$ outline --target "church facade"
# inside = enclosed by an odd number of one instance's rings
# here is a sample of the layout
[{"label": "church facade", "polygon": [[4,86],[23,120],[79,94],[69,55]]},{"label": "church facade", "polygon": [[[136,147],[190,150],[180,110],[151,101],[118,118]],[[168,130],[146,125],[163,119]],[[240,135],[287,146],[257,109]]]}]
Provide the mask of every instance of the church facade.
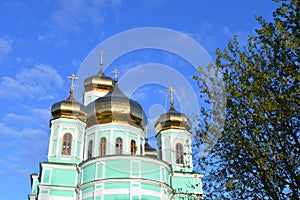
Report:
[{"label": "church facade", "polygon": [[83,105],[73,99],[73,92],[75,75],[70,76],[72,83],[70,95],[67,99],[53,104],[51,110],[52,118],[50,122],[50,136],[47,162],[40,162],[40,173],[31,175],[31,192],[28,196],[28,200],[137,200],[192,199],[203,199],[202,182],[203,175],[193,171],[192,154],[192,145],[191,122],[185,114],[176,111],[171,93],[175,90],[170,89],[170,107],[168,112],[161,115],[155,124],[157,150],[149,145],[147,135],[147,118],[140,104],[124,95],[118,85],[117,76],[113,79],[104,75],[101,60],[99,72],[95,75],[84,79]]}]

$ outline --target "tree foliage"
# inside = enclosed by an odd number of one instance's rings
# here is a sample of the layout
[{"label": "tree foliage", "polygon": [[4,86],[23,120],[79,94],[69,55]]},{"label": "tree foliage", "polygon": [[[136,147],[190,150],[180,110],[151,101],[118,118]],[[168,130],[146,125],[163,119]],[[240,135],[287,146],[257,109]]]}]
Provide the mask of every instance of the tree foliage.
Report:
[{"label": "tree foliage", "polygon": [[[295,0],[277,1],[279,6],[273,13],[273,20],[269,23],[259,16],[256,17],[260,25],[255,36],[249,36],[247,45],[241,48],[236,36],[224,50],[217,49],[216,65],[218,70],[214,72],[222,75],[227,104],[224,126],[220,129],[220,137],[217,143],[208,155],[202,159],[198,163],[202,170],[208,171],[204,184],[204,188],[207,192],[207,198],[216,199],[300,199],[300,117],[299,113],[300,97],[300,75],[299,60],[300,48],[299,21],[300,17],[299,2]],[[208,128],[212,122],[208,118],[210,113],[215,111],[202,108],[202,124],[198,127],[199,144],[203,143],[203,139],[208,133]],[[202,76],[197,78],[202,95],[210,96],[204,72],[202,70]],[[213,103],[210,98],[207,103]]]}]

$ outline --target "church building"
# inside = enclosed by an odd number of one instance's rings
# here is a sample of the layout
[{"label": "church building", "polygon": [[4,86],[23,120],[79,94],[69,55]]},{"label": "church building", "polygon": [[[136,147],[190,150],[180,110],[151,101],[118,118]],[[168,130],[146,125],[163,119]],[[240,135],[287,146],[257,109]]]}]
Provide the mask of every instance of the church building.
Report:
[{"label": "church building", "polygon": [[74,74],[69,77],[72,81],[69,98],[53,104],[51,110],[52,118],[50,122],[50,135],[47,161],[40,163],[40,172],[31,174],[31,192],[28,196],[28,200],[155,200],[204,199],[202,187],[202,174],[193,171],[191,122],[189,118],[183,113],[176,111],[172,95],[174,91],[172,87],[169,88],[170,96],[170,104],[168,112],[161,114],[155,124],[157,150],[149,145],[147,131],[147,118],[141,104],[126,96],[119,88],[117,76],[113,78],[108,77],[103,73],[101,57],[99,73],[84,80],[83,104],[73,99],[74,82],[77,78]]}]

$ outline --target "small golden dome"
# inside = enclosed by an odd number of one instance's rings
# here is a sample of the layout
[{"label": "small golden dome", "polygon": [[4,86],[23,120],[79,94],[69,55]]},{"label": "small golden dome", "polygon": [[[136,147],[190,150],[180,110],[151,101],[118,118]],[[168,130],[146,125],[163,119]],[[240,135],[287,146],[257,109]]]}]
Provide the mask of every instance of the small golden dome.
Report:
[{"label": "small golden dome", "polygon": [[146,137],[146,141],[144,147],[145,151],[144,155],[146,156],[153,157],[157,158],[157,152],[155,148],[151,147],[149,143],[148,144],[148,140]]},{"label": "small golden dome", "polygon": [[61,118],[78,119],[82,121],[86,122],[87,116],[86,111],[86,107],[73,99],[73,92],[71,89],[69,98],[65,100],[63,100],[52,105],[51,112],[53,119]]},{"label": "small golden dome", "polygon": [[173,106],[173,104],[171,104],[171,106],[168,112],[161,115],[160,116],[156,122],[155,125],[155,129],[157,133],[158,133],[164,130],[171,129],[179,129],[188,130],[188,132],[191,128],[191,122],[189,118],[184,114],[177,111],[175,109]]},{"label": "small golden dome", "polygon": [[108,92],[111,90],[113,83],[112,79],[109,77],[105,76],[105,75],[102,70],[102,68],[101,68],[98,73],[99,74],[86,78],[84,81],[84,92],[92,91],[92,90]]},{"label": "small golden dome", "polygon": [[87,127],[89,127],[98,124],[104,124],[113,122],[117,122],[129,124],[143,129],[146,125],[147,121],[147,118],[145,114],[141,105],[137,102],[131,99],[124,95],[122,91],[119,89],[117,81],[115,80],[114,86],[109,93],[104,96],[97,99],[93,102],[89,104],[87,108],[89,116],[87,122]]}]

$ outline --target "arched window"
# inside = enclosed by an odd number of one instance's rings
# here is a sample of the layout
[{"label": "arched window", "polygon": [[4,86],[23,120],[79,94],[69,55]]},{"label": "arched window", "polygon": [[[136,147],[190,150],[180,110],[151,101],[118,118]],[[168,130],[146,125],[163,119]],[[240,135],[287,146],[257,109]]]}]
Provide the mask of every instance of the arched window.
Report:
[{"label": "arched window", "polygon": [[101,156],[105,156],[106,154],[106,138],[104,137],[103,136],[100,140],[100,150],[99,155]]},{"label": "arched window", "polygon": [[118,137],[116,140],[116,146],[115,153],[118,154],[122,154],[122,138]]},{"label": "arched window", "polygon": [[88,159],[92,158],[93,145],[93,141],[91,139],[88,144]]},{"label": "arched window", "polygon": [[72,135],[69,133],[65,133],[63,137],[62,150],[61,154],[64,155],[71,155],[72,139]]},{"label": "arched window", "polygon": [[183,151],[183,145],[181,143],[177,143],[176,146],[176,164],[182,164],[184,163],[183,158],[184,160]]},{"label": "arched window", "polygon": [[136,144],[135,140],[131,140],[130,150],[131,154],[132,155],[136,155]]}]

